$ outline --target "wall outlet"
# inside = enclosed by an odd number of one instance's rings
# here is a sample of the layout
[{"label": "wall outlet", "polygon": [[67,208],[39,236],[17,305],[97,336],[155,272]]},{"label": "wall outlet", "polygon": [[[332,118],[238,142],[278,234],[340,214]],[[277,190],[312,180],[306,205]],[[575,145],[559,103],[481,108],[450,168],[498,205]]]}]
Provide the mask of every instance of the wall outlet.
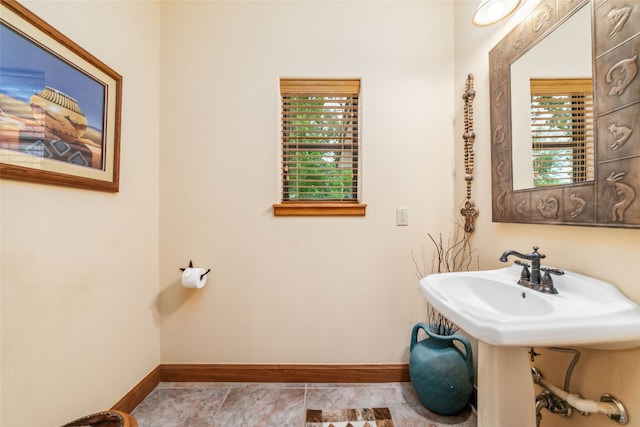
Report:
[{"label": "wall outlet", "polygon": [[399,226],[408,226],[408,208],[397,208],[396,211],[396,225]]}]

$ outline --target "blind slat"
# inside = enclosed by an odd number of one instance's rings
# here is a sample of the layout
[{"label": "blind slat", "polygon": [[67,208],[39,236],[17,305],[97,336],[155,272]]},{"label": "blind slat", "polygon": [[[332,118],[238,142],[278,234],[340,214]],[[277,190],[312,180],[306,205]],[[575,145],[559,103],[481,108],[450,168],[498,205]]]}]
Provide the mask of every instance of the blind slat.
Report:
[{"label": "blind slat", "polygon": [[595,146],[594,141],[592,79],[531,79],[531,127],[535,186],[552,185],[585,181],[595,179]]},{"label": "blind slat", "polygon": [[358,138],[359,105],[358,101],[360,85],[359,80],[281,79],[280,84],[282,103],[282,152],[283,174],[283,200],[305,200],[352,201],[357,200],[358,190]]}]

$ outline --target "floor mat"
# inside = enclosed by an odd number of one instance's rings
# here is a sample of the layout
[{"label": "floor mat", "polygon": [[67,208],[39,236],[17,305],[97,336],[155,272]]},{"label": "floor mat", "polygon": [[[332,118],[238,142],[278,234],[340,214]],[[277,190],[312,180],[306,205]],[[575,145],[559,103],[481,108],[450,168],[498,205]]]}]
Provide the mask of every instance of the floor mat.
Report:
[{"label": "floor mat", "polygon": [[359,409],[323,410],[307,409],[306,414],[306,427],[394,427],[389,408],[361,408]]}]

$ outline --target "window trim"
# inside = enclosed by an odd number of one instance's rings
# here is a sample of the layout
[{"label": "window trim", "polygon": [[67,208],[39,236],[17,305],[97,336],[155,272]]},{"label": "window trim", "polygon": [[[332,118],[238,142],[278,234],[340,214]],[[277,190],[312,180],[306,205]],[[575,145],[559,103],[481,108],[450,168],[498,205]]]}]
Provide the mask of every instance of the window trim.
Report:
[{"label": "window trim", "polygon": [[[360,203],[361,189],[361,175],[362,159],[358,157],[357,161],[356,194],[357,200],[284,200],[282,174],[280,180],[281,189],[280,194],[281,202],[273,204],[273,216],[366,216],[366,204]],[[280,78],[280,101],[282,106],[283,84],[287,94],[295,93],[310,94],[314,91],[332,91],[336,94],[353,94],[353,87],[357,87],[359,98],[361,81],[357,78],[347,79],[306,79]],[[280,138],[280,162],[283,158],[284,139],[281,133]],[[360,139],[358,135],[358,146],[355,154],[359,157]],[[358,126],[362,125],[358,116]],[[280,126],[281,132],[284,126],[281,122]],[[280,165],[281,172],[284,166]]]},{"label": "window trim", "polygon": [[286,202],[273,204],[274,216],[365,216],[367,204],[355,202],[294,202]]}]

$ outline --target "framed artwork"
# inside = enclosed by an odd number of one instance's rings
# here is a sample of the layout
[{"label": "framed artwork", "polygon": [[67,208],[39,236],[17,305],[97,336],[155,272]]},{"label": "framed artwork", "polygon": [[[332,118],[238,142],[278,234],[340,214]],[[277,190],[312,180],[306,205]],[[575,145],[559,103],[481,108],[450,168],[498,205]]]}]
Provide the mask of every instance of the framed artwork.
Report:
[{"label": "framed artwork", "polygon": [[0,178],[10,179],[110,192],[119,192],[120,130],[122,79],[120,75],[14,0],[0,0]]}]

